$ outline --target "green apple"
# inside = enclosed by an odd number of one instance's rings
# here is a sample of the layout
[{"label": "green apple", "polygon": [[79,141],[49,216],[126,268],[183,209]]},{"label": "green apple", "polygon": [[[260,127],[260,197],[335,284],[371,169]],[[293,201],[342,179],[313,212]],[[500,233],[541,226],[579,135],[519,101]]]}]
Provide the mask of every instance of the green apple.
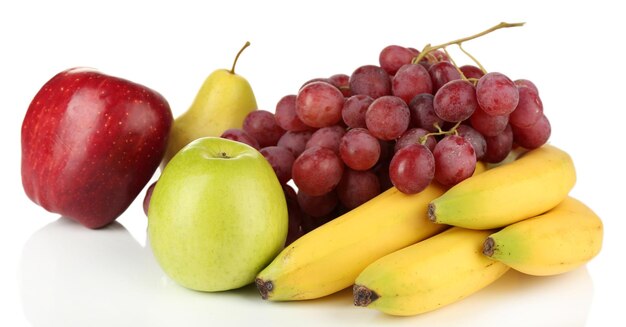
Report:
[{"label": "green apple", "polygon": [[148,226],[149,240],[154,254],[161,267],[169,277],[187,288],[202,291],[220,291],[238,288],[253,282],[255,277],[283,248],[288,228],[288,215],[286,202],[282,188],[271,166],[257,150],[243,143],[215,137],[204,137],[192,142],[175,155],[165,168],[153,192],[148,211]]}]

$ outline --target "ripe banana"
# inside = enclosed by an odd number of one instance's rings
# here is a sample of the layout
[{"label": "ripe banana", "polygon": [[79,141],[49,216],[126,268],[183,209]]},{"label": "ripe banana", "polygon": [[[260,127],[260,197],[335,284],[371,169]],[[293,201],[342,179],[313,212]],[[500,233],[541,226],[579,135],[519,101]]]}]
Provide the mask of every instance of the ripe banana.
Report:
[{"label": "ripe banana", "polygon": [[430,223],[426,214],[428,202],[444,192],[443,187],[432,184],[423,191],[415,195],[405,195],[396,189],[392,188],[360,206],[306,234],[288,246],[263,270],[257,276],[256,283],[263,298],[276,301],[313,299],[328,295],[348,287],[353,284],[356,277],[363,268],[378,258],[444,230],[447,226]]},{"label": "ripe banana", "polygon": [[429,206],[429,217],[433,222],[474,229],[489,229],[502,227],[521,220],[543,213],[559,204],[567,195],[574,185],[576,180],[575,170],[571,157],[565,152],[551,145],[545,145],[540,148],[529,151],[513,162],[490,169],[483,174],[466,179],[448,190],[445,194],[431,202]]},{"label": "ripe banana", "polygon": [[546,213],[508,226],[488,237],[484,244],[483,253],[491,258],[504,263],[512,268],[524,273],[538,276],[559,274],[575,269],[592,259],[601,250],[603,235],[603,225],[601,220],[592,210],[576,199],[568,197],[558,206]]},{"label": "ripe banana", "polygon": [[[419,194],[407,195],[393,187],[358,207],[306,234],[288,246],[263,270],[257,275],[256,284],[263,299],[281,301],[313,299],[331,294],[351,286],[360,272],[369,264],[381,257],[445,230],[448,226],[430,223],[427,216],[427,206],[430,201],[443,193],[445,189],[437,183],[433,183]],[[487,167],[482,163],[478,163],[474,174],[482,173]]]},{"label": "ripe banana", "polygon": [[455,227],[442,233],[383,257],[370,265],[357,277],[353,290],[355,305],[373,308],[388,314],[405,316],[418,314],[434,310],[462,299],[474,293],[495,281],[509,269],[507,265],[487,258],[481,254],[482,244],[491,231],[472,230]]}]

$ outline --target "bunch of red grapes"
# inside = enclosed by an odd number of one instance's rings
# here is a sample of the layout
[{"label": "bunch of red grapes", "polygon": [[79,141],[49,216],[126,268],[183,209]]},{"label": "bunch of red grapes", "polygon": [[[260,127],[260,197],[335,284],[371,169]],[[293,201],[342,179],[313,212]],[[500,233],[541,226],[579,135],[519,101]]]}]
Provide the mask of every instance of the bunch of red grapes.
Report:
[{"label": "bunch of red grapes", "polygon": [[[316,78],[305,83],[296,94],[286,95],[278,102],[274,113],[262,110],[253,111],[246,117],[242,129],[230,129],[222,137],[246,143],[258,149],[269,160],[285,190],[290,212],[290,241],[335,217],[366,202],[392,186],[407,194],[419,193],[433,181],[450,187],[472,175],[478,160],[490,163],[500,163],[516,145],[532,150],[546,143],[551,131],[536,87],[532,82],[522,79],[513,81],[503,74],[495,72],[487,73],[473,65],[456,67],[444,52],[437,50],[419,57],[420,51],[391,44],[380,52],[379,65],[365,65],[357,68],[351,75],[339,74],[326,78]],[[287,184],[291,179],[297,187],[297,193]]]}]

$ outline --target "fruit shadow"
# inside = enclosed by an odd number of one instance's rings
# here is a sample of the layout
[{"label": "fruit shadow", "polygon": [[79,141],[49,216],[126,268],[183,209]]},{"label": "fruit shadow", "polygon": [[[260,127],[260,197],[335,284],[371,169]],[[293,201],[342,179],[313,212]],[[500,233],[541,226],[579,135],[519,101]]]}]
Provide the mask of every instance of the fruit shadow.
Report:
[{"label": "fruit shadow", "polygon": [[[227,320],[229,325],[245,325],[250,323],[251,315],[263,320],[279,322],[285,319],[297,319],[295,312],[283,314],[271,309],[276,307],[264,302],[253,283],[235,290],[211,293],[189,290],[177,284],[164,273],[154,257],[147,238],[145,247],[141,245],[124,226],[117,222],[98,230],[88,229],[69,219],[62,217],[37,231],[24,244],[18,270],[18,286],[24,315],[31,326],[115,326],[120,324],[145,326],[180,325],[187,326],[213,324],[222,325]],[[242,316],[241,311],[249,312]]]},{"label": "fruit shadow", "polygon": [[288,302],[274,302],[262,300],[254,284],[230,291],[210,293],[193,291],[180,286],[166,276],[157,263],[147,240],[145,248],[120,224],[116,222],[100,230],[90,230],[68,219],[61,218],[36,231],[24,245],[18,273],[18,282],[24,314],[32,326],[117,326],[122,322],[126,325],[152,326],[175,325],[187,326],[211,324],[216,325],[249,325],[255,321],[273,325],[282,325],[295,322],[302,326],[318,326],[321,319],[334,325],[378,325],[382,323],[392,323],[397,326],[422,324],[441,326],[475,325],[487,323],[510,326],[585,325],[593,295],[592,281],[586,268],[581,268],[559,276],[541,277],[528,276],[511,270],[493,284],[466,299],[431,312],[411,317],[393,317],[371,309],[354,307],[351,287],[319,299]]},{"label": "fruit shadow", "polygon": [[143,289],[156,279],[154,272],[146,268],[148,263],[143,248],[121,224],[116,222],[97,230],[88,229],[69,219],[62,217],[37,231],[28,239],[23,248],[18,271],[18,282],[23,310],[27,320],[34,326],[59,326],[82,325],[107,324],[114,325],[121,316],[138,317],[146,312],[127,303],[133,298],[141,298]]},{"label": "fruit shadow", "polygon": [[458,326],[463,325],[470,326],[482,324],[509,326],[584,326],[588,316],[593,296],[593,282],[585,266],[558,276],[530,276],[511,269],[497,281],[467,298],[433,311],[410,317],[396,317],[380,313],[374,317],[372,321],[382,322],[395,321],[405,322],[414,325]]}]

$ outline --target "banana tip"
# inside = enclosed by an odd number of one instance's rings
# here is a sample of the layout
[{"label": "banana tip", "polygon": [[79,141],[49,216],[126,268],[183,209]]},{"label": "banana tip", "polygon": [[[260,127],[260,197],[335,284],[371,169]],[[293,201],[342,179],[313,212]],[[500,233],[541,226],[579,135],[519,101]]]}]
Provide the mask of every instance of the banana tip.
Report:
[{"label": "banana tip", "polygon": [[353,285],[354,306],[360,306],[365,307],[380,297],[377,293],[370,289],[364,286],[360,285]]},{"label": "banana tip", "polygon": [[482,251],[484,255],[491,257],[494,253],[495,246],[495,242],[492,237],[488,237],[484,242],[483,245],[483,249]]},{"label": "banana tip", "polygon": [[429,203],[428,208],[428,217],[430,221],[436,223],[437,221],[435,212],[436,208],[434,203]]},{"label": "banana tip", "polygon": [[272,281],[265,281],[259,278],[255,278],[255,283],[257,287],[262,298],[262,299],[267,300],[270,292],[273,290],[273,285]]}]

